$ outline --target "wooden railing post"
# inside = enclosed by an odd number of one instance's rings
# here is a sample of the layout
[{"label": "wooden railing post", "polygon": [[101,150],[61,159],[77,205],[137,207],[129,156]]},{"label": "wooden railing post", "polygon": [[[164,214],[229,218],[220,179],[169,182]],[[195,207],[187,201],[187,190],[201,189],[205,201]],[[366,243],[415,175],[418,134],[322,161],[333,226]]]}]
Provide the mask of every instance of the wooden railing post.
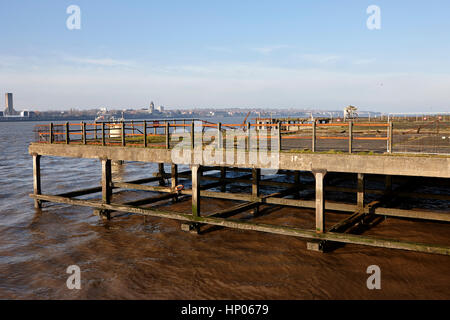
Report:
[{"label": "wooden railing post", "polygon": [[168,122],[166,122],[166,149],[170,149],[170,123]]},{"label": "wooden railing post", "polygon": [[223,136],[222,135],[222,126],[220,122],[217,125],[217,149],[221,149],[222,147]]},{"label": "wooden railing post", "polygon": [[82,122],[82,143],[84,144],[88,143],[86,141],[86,123],[84,122]]},{"label": "wooden railing post", "polygon": [[102,146],[105,146],[106,145],[105,132],[105,124],[106,123],[102,122]]},{"label": "wooden railing post", "polygon": [[278,152],[281,152],[282,147],[281,144],[282,140],[281,139],[281,124],[279,121],[277,125],[278,142]]},{"label": "wooden railing post", "polygon": [[50,143],[52,144],[54,141],[54,128],[53,123],[50,123]]},{"label": "wooden railing post", "polygon": [[195,140],[195,134],[194,129],[195,131],[194,122],[192,119],[191,126],[191,149],[194,149],[195,145],[194,138]]},{"label": "wooden railing post", "polygon": [[147,147],[147,124],[146,120],[144,120],[144,124],[142,125],[144,125],[143,129],[144,141],[144,147]]},{"label": "wooden railing post", "polygon": [[389,122],[388,133],[388,148],[387,152],[390,153],[392,153],[393,141],[393,122],[391,121]]},{"label": "wooden railing post", "polygon": [[316,150],[316,124],[315,119],[312,124],[312,152],[315,152]]},{"label": "wooden railing post", "polygon": [[125,124],[122,120],[121,125],[121,137],[122,141],[121,142],[122,146],[125,146],[126,145],[125,136]]},{"label": "wooden railing post", "polygon": [[247,135],[246,139],[247,137],[246,150],[249,151],[250,151],[251,134],[251,124],[249,121],[247,124]]},{"label": "wooden railing post", "polygon": [[352,153],[352,149],[353,135],[353,123],[351,119],[348,123],[348,127],[349,137],[348,136],[349,142],[349,153]]},{"label": "wooden railing post", "polygon": [[66,140],[66,144],[69,144],[70,142],[70,135],[69,126],[69,122],[66,122],[65,125]]}]

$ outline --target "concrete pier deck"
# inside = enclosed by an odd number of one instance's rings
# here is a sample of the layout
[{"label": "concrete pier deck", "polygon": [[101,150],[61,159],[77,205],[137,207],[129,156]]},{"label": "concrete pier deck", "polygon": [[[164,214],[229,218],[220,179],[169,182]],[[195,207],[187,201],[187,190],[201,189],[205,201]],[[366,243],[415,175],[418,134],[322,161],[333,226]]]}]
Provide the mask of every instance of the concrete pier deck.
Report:
[{"label": "concrete pier deck", "polygon": [[[371,226],[377,218],[386,216],[422,220],[446,223],[450,222],[450,211],[410,210],[388,207],[393,198],[400,196],[433,198],[450,203],[450,194],[428,194],[413,192],[410,179],[431,178],[442,180],[448,189],[450,174],[450,155],[399,155],[390,153],[378,154],[354,154],[283,151],[279,148],[253,149],[247,146],[227,148],[221,139],[210,143],[220,147],[210,150],[207,145],[190,143],[178,149],[168,139],[170,128],[166,125],[166,141],[165,148],[148,147],[146,139],[143,146],[126,144],[124,128],[122,124],[121,143],[113,145],[105,145],[105,125],[102,124],[103,143],[95,144],[86,142],[86,130],[82,132],[84,137],[80,143],[70,143],[68,135],[65,142],[55,143],[52,137],[48,143],[36,142],[29,145],[29,153],[33,156],[34,180],[34,193],[30,195],[35,201],[37,209],[46,201],[91,207],[105,219],[113,218],[112,213],[118,211],[181,220],[183,224],[182,229],[196,232],[205,224],[288,235],[310,239],[308,249],[321,251],[339,242],[450,255],[450,246],[377,238],[351,233],[359,225]],[[102,185],[86,189],[69,191],[58,195],[44,194],[41,188],[40,161],[41,156],[50,156],[95,159],[101,161]],[[229,218],[245,211],[251,211],[257,217],[261,205],[315,208],[315,229],[265,224]],[[111,161],[132,161],[158,163],[160,168],[154,176],[133,181],[121,182],[111,180]],[[124,189],[142,190],[162,193],[161,195],[127,203],[113,203],[113,191]],[[192,213],[177,213],[146,205],[162,200],[175,201],[181,196],[190,197],[192,202]],[[203,198],[219,198],[239,201],[234,207],[218,212],[203,212],[201,205]],[[328,185],[326,181],[326,175],[339,174],[356,181],[356,188],[346,188]],[[356,203],[342,203],[326,200],[327,191],[356,193]],[[329,210],[348,213],[342,221],[328,229],[325,228],[326,214]],[[251,185],[251,193],[226,193],[223,187],[235,182]],[[384,189],[369,190],[364,184],[368,177],[381,177],[385,182]],[[261,179],[267,172],[294,177],[294,183],[272,181]],[[298,191],[305,188],[314,188],[314,200],[299,198]],[[279,192],[262,195],[259,188],[264,185],[278,186]],[[101,198],[94,200],[84,200],[77,198],[82,194],[101,193]],[[304,174],[313,175],[314,185],[307,186],[299,180]],[[226,173],[233,170],[246,173],[238,178],[229,178]],[[178,183],[180,178],[189,179],[192,188],[188,189]],[[378,200],[369,202],[364,197],[369,193],[380,195]],[[404,181],[403,186],[392,189],[392,178]],[[178,172],[178,165],[190,165],[190,171]],[[220,172],[219,176],[203,175],[210,170]],[[171,173],[165,173],[163,164],[171,165]],[[280,132],[269,139],[282,141]],[[165,185],[164,178],[170,178],[170,185]],[[159,181],[160,185],[156,186],[147,183]],[[249,144],[250,130],[245,133]],[[147,137],[147,129],[144,124],[144,137]],[[191,138],[195,136],[192,123]],[[221,187],[221,191],[207,190]]]}]

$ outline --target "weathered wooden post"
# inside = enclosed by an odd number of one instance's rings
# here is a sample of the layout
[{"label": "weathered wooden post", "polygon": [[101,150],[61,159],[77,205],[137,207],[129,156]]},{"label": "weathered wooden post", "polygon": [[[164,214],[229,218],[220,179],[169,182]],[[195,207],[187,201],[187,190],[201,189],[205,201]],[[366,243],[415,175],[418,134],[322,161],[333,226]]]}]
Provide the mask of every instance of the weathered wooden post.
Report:
[{"label": "weathered wooden post", "polygon": [[170,149],[170,123],[168,122],[166,122],[165,130],[166,134],[165,137],[166,135],[166,149]]},{"label": "weathered wooden post", "polygon": [[106,145],[105,132],[105,124],[106,123],[102,122],[102,146],[105,146]]},{"label": "weathered wooden post", "polygon": [[65,131],[66,135],[65,139],[66,137],[65,141],[66,139],[66,144],[69,144],[70,142],[70,135],[69,126],[69,122],[66,122],[65,125]]},{"label": "weathered wooden post", "polygon": [[155,122],[156,121],[153,121],[154,133],[156,136],[157,132],[157,126],[159,126],[159,122],[157,125]]},{"label": "weathered wooden post", "polygon": [[281,144],[282,139],[281,136],[281,124],[279,121],[277,125],[278,143],[278,152],[281,152],[282,147]]},{"label": "weathered wooden post", "polygon": [[357,207],[360,212],[363,212],[364,208],[364,203],[365,183],[365,178],[363,173],[358,173],[357,176]]},{"label": "weathered wooden post", "polygon": [[[261,169],[259,168],[252,168],[252,195],[253,201],[257,201],[260,195],[260,183]],[[253,209],[253,215],[257,215],[259,212],[259,206],[258,206]]]},{"label": "weathered wooden post", "polygon": [[312,152],[315,152],[316,150],[316,124],[315,120],[313,120],[312,127],[312,149],[311,147]]},{"label": "weathered wooden post", "polygon": [[97,123],[98,122],[94,121],[94,128],[95,142],[97,139]]},{"label": "weathered wooden post", "polygon": [[125,124],[123,120],[121,123],[121,145],[124,146],[126,145],[125,136]]},{"label": "weathered wooden post", "polygon": [[247,134],[246,141],[247,139],[246,144],[246,151],[250,151],[251,135],[251,124],[249,121],[247,124]]},{"label": "weathered wooden post", "polygon": [[222,135],[222,127],[220,121],[217,125],[217,149],[221,149],[222,147],[223,136]]},{"label": "weathered wooden post", "polygon": [[87,142],[86,141],[86,123],[84,122],[82,122],[82,142],[85,146]]},{"label": "weathered wooden post", "polygon": [[390,153],[392,153],[393,141],[393,122],[391,121],[389,122],[388,131],[388,148],[387,152]]},{"label": "weathered wooden post", "polygon": [[191,126],[191,149],[194,149],[195,145],[194,138],[195,140],[195,131],[194,122],[192,119]]},{"label": "weathered wooden post", "polygon": [[144,147],[147,147],[147,123],[145,119],[143,125],[144,126],[143,129],[144,143]]},{"label": "weathered wooden post", "polygon": [[54,141],[54,126],[52,122],[51,122],[49,126],[50,126],[50,140],[49,138],[51,145]]},{"label": "weathered wooden post", "polygon": [[[111,182],[112,177],[111,168],[111,161],[112,160],[103,158],[101,159],[102,169],[102,203],[106,204],[110,204],[111,202],[112,193]],[[108,210],[101,210],[100,212],[100,216],[109,220],[110,218],[110,211]]]},{"label": "weathered wooden post", "polygon": [[348,138],[349,142],[349,153],[352,153],[352,149],[353,135],[353,122],[351,120],[348,122],[348,126],[349,136]]},{"label": "weathered wooden post", "polygon": [[[40,161],[41,155],[37,154],[38,153],[34,153],[32,154],[33,160],[33,184],[34,194],[36,195],[40,195],[41,193],[41,182],[40,165]],[[37,209],[41,208],[41,201],[37,199],[34,199],[34,207]]]}]

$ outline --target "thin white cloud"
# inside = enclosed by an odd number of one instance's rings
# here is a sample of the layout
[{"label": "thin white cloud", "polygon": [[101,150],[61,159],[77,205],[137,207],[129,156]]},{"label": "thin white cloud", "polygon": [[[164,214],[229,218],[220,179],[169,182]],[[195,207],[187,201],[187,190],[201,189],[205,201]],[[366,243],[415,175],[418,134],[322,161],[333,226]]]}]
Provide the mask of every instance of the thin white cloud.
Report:
[{"label": "thin white cloud", "polygon": [[66,57],[65,60],[69,62],[75,62],[73,63],[92,65],[108,67],[125,66],[129,67],[133,65],[133,61],[124,60],[120,60],[108,58],[90,58],[70,57]]},{"label": "thin white cloud", "polygon": [[297,57],[306,61],[318,64],[334,63],[340,60],[340,56],[335,55],[323,54],[301,54]]},{"label": "thin white cloud", "polygon": [[272,45],[274,46],[270,46],[258,47],[252,48],[252,50],[257,52],[261,54],[265,54],[266,55],[271,53],[274,51],[287,48],[290,48],[290,46],[286,45]]},{"label": "thin white cloud", "polygon": [[220,46],[206,46],[206,49],[212,51],[226,53],[231,53],[233,51],[230,47]]},{"label": "thin white cloud", "polygon": [[374,63],[377,60],[374,58],[369,58],[367,59],[358,59],[353,62],[353,64],[358,65],[365,65]]}]

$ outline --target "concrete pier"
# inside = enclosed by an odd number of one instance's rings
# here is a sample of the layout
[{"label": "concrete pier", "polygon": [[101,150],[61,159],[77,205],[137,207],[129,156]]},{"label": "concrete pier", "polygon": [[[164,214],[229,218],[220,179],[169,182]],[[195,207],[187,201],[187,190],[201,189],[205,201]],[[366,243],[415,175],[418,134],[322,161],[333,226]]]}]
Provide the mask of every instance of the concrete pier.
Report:
[{"label": "concrete pier", "polygon": [[[104,217],[111,220],[113,212],[128,212],[142,215],[168,218],[181,221],[182,230],[198,233],[201,225],[214,225],[245,230],[252,230],[300,237],[308,240],[307,249],[322,251],[326,243],[339,242],[450,255],[450,246],[372,237],[351,233],[356,227],[378,216],[387,216],[429,221],[450,222],[450,211],[408,210],[389,207],[389,200],[396,196],[427,197],[450,202],[450,195],[417,193],[399,187],[393,188],[393,176],[398,185],[412,177],[424,177],[448,180],[450,176],[450,156],[401,155],[381,154],[376,155],[320,153],[276,152],[270,155],[271,162],[258,156],[247,145],[240,149],[233,149],[233,157],[226,157],[216,148],[220,161],[214,164],[206,163],[201,146],[187,140],[186,156],[180,156],[174,161],[172,143],[169,137],[171,125],[160,125],[165,128],[164,148],[150,148],[146,142],[144,147],[132,147],[132,141],[124,141],[124,124],[120,125],[122,134],[116,145],[105,145],[105,125],[102,123],[102,139],[96,145],[87,143],[84,138],[75,145],[70,138],[60,143],[31,143],[28,150],[33,157],[33,176],[34,180],[32,197],[37,209],[46,201],[92,207]],[[74,157],[100,160],[102,174],[101,185],[56,195],[41,194],[40,160],[42,156]],[[315,229],[257,223],[251,220],[257,219],[261,205],[268,206],[284,206],[310,208],[315,210]],[[159,164],[155,176],[127,182],[111,180],[111,161],[139,161]],[[119,188],[158,192],[158,196],[122,203],[113,202],[113,190]],[[187,213],[179,213],[141,205],[164,201],[182,201],[191,197],[192,211]],[[217,212],[204,212],[202,202],[206,197],[239,201],[236,205]],[[356,203],[333,202],[327,199],[327,191],[356,193]],[[327,184],[330,175],[340,175],[354,179],[356,187],[346,188]],[[327,211],[346,212],[345,219],[326,229]],[[274,162],[279,175],[284,175],[288,178],[282,182],[263,179],[264,170],[273,169]],[[249,185],[250,193],[226,192],[227,184],[237,182]],[[384,185],[382,189],[366,189],[367,178],[379,178]],[[102,197],[97,200],[81,200],[77,196],[100,192]],[[314,189],[314,200],[301,198],[300,190]],[[247,211],[253,214],[250,220],[239,220],[231,217]],[[221,128],[219,124],[214,144],[224,145]],[[265,186],[277,187],[279,191],[269,194],[263,194],[260,189]],[[302,183],[302,177],[307,174],[314,176],[314,184]],[[188,189],[179,184],[181,179],[190,179],[192,187]],[[366,203],[368,193],[379,196],[379,200]],[[189,165],[191,170],[179,172],[178,165]],[[165,173],[164,164],[170,165],[171,173]],[[226,174],[233,171],[240,174],[233,178]],[[209,175],[209,171],[218,171],[217,175]],[[154,181],[160,185],[146,185]],[[166,179],[170,179],[170,185],[165,184]],[[221,191],[211,191],[214,187]]]}]

